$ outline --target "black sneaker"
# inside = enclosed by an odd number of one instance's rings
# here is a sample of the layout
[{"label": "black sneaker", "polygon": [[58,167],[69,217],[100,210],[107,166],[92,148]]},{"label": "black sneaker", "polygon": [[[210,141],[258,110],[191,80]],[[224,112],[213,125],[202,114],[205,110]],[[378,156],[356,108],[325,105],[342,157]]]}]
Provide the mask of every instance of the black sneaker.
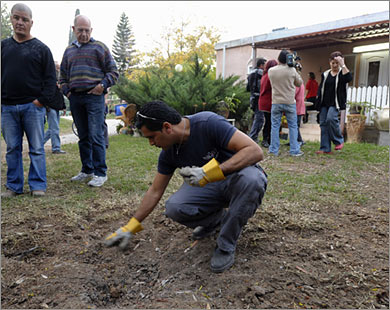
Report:
[{"label": "black sneaker", "polygon": [[269,148],[269,146],[270,146],[268,142],[263,140],[261,143],[261,147],[262,146],[265,148]]},{"label": "black sneaker", "polygon": [[51,152],[53,153],[51,154],[66,154],[66,152],[62,150],[56,150]]},{"label": "black sneaker", "polygon": [[211,271],[215,273],[220,273],[226,270],[232,266],[234,262],[234,252],[232,252],[232,253],[221,250],[217,247],[215,250],[213,255],[211,259]]},{"label": "black sneaker", "polygon": [[213,227],[208,227],[198,226],[194,229],[192,235],[192,239],[197,240],[203,239],[215,233],[216,229],[218,225]]}]

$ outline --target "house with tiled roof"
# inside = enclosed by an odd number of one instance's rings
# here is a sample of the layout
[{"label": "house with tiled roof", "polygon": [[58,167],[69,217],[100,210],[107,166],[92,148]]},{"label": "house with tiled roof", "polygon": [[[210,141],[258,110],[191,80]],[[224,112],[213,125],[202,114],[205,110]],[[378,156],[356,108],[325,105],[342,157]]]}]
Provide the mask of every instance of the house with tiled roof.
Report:
[{"label": "house with tiled roof", "polygon": [[[302,69],[302,78],[306,84],[309,72],[314,72],[319,83],[321,74],[329,68],[329,54],[334,51],[340,51],[344,56],[346,64],[353,76],[353,80],[349,83],[348,100],[355,101],[370,101],[378,109],[389,106],[389,95],[388,91],[389,77],[389,11],[381,12],[296,28],[292,29],[284,28],[275,29],[270,33],[261,34],[224,42],[218,42],[215,47],[216,53],[216,70],[217,76],[226,77],[232,75],[239,75],[242,80],[246,80],[248,74],[254,66],[256,57],[264,57],[268,59],[277,59],[281,49],[288,49],[296,52],[301,59]],[[372,126],[373,120],[370,113],[367,118],[367,124]]]}]

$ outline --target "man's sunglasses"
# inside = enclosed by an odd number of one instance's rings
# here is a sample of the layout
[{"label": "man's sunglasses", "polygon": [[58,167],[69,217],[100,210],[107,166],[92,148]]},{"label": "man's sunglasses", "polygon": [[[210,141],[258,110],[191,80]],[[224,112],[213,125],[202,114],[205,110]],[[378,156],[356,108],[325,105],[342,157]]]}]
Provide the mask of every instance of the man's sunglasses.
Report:
[{"label": "man's sunglasses", "polygon": [[164,120],[159,119],[152,117],[146,116],[138,112],[136,113],[137,117],[141,117],[141,118],[150,120],[160,122],[164,122]]}]

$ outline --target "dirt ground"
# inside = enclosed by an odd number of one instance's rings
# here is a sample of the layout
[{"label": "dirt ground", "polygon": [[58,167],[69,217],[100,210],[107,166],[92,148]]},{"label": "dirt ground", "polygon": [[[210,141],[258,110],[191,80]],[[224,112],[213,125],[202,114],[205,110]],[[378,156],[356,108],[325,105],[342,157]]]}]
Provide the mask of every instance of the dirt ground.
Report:
[{"label": "dirt ground", "polygon": [[[346,205],[342,208],[336,208],[330,203],[322,209],[322,215],[329,221],[329,228],[313,229],[303,229],[287,223],[279,226],[271,219],[272,211],[260,207],[243,231],[237,247],[235,263],[232,268],[221,274],[210,273],[209,263],[215,243],[216,235],[193,244],[191,230],[164,218],[162,205],[144,221],[145,230],[135,236],[129,249],[123,252],[113,248],[105,248],[102,243],[104,236],[119,224],[102,221],[102,206],[98,200],[85,217],[81,218],[77,225],[68,226],[56,210],[48,209],[46,217],[18,221],[19,214],[26,211],[17,206],[2,213],[2,259],[1,300],[2,308],[44,309],[49,308],[69,309],[110,308],[165,309],[254,309],[275,308],[290,309],[299,308],[346,309],[389,308],[388,189],[385,184],[373,186],[378,175],[374,172],[366,175],[362,187],[362,194],[370,197],[364,205]],[[112,194],[108,189],[102,188],[108,200]],[[134,205],[129,207],[128,216],[136,209]],[[123,212],[123,206],[116,206],[114,211]]]}]

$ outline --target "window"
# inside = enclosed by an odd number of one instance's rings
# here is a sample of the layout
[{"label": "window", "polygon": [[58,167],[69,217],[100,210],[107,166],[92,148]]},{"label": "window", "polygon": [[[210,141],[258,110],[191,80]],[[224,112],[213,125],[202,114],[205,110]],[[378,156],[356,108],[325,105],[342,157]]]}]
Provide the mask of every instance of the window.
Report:
[{"label": "window", "polygon": [[371,61],[373,62],[369,62],[367,85],[368,86],[378,86],[379,71],[380,65],[380,61]]}]

